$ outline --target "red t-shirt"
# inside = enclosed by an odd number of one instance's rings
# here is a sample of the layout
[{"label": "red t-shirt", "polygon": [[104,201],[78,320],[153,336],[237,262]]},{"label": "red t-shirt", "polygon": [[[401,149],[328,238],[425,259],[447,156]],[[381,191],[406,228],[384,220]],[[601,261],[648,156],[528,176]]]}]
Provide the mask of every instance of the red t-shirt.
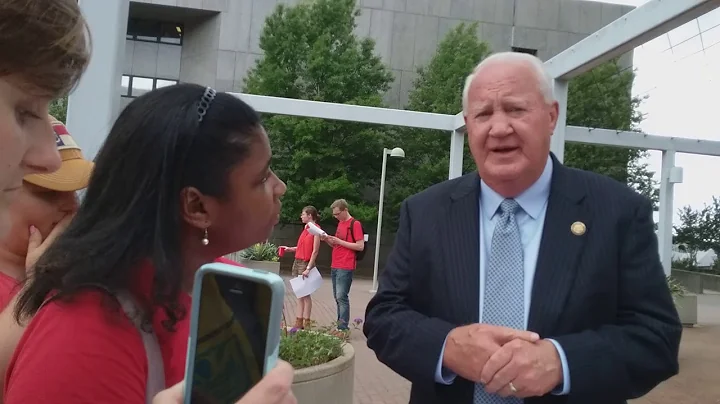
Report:
[{"label": "red t-shirt", "polygon": [[301,260],[305,261],[309,261],[312,255],[314,243],[314,236],[308,230],[306,225],[300,235],[298,239],[295,255],[295,258]]},{"label": "red t-shirt", "polygon": [[14,278],[4,273],[0,272],[0,311],[4,310],[5,308],[19,290],[19,282]]},{"label": "red t-shirt", "polygon": [[[332,260],[331,267],[337,269],[355,270],[356,266],[356,251],[344,247],[339,245],[334,245],[332,253]],[[354,219],[351,217],[345,221],[339,222],[337,228],[335,236],[340,239],[351,243],[360,240],[364,240],[364,235],[362,231],[362,227],[360,222],[355,219],[352,231],[352,236],[350,233],[350,224]]]},{"label": "red t-shirt", "polygon": [[[130,403],[145,404],[146,383],[148,371],[145,349],[139,331],[126,315],[116,316],[103,305],[103,297],[107,295],[99,291],[88,290],[79,294],[70,302],[52,302],[45,305],[30,322],[14,353],[8,368],[5,383],[4,404],[49,402],[83,404],[123,404]],[[160,346],[164,364],[167,387],[176,384],[184,378],[189,329],[190,295],[182,294],[179,301],[186,309],[189,315],[177,323],[175,332],[167,331],[161,324],[166,317],[162,309],[157,310],[153,319],[153,328]],[[149,294],[152,280],[152,268],[148,265],[139,270],[140,278],[139,293]],[[235,264],[230,260],[218,258],[217,262]]]}]

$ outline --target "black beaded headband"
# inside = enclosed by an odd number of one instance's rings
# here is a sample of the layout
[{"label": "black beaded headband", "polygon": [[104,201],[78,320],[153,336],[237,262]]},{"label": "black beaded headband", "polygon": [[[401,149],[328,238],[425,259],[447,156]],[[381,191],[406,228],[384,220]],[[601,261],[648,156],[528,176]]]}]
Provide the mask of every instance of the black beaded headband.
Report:
[{"label": "black beaded headband", "polygon": [[199,118],[199,122],[201,123],[209,108],[216,95],[216,91],[210,87],[206,87],[205,91],[199,103],[197,111]]}]

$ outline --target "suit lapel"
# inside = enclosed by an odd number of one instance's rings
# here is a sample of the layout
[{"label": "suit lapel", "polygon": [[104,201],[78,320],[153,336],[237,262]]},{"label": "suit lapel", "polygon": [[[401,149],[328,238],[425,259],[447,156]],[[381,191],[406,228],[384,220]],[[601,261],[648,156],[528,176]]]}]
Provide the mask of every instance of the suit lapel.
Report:
[{"label": "suit lapel", "polygon": [[479,200],[480,180],[476,172],[464,176],[457,184],[456,188],[452,191],[440,229],[440,239],[444,269],[444,276],[448,289],[448,303],[450,307],[450,315],[459,323],[463,324],[476,323],[479,319]]},{"label": "suit lapel", "polygon": [[532,297],[528,322],[528,329],[537,332],[542,336],[552,333],[563,309],[574,281],[580,256],[586,239],[586,234],[576,235],[571,230],[572,225],[577,222],[584,224],[587,231],[592,229],[591,217],[582,203],[585,196],[585,187],[570,170],[558,162],[553,155],[553,175],[547,209],[532,290]]}]

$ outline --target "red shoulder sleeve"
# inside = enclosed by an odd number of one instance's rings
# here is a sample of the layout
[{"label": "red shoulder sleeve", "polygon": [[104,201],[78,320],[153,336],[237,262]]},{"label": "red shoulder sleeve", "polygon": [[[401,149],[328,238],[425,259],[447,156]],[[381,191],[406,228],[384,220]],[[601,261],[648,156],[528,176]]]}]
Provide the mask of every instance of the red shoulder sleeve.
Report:
[{"label": "red shoulder sleeve", "polygon": [[103,306],[100,293],[93,292],[80,295],[70,303],[54,302],[45,306],[29,324],[15,351],[7,372],[4,399],[5,404],[37,403],[46,402],[84,404],[145,404],[146,380],[148,369],[144,347],[139,332],[122,311],[115,313],[107,305]]},{"label": "red shoulder sleeve", "polygon": [[357,220],[353,223],[353,229],[352,229],[354,237],[356,241],[363,240],[364,240],[364,236],[361,223]]}]

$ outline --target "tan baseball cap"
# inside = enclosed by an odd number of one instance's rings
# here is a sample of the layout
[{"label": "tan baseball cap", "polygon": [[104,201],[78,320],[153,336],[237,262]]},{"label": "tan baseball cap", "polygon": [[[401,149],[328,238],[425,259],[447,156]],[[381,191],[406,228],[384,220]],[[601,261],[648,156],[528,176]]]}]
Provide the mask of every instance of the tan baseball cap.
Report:
[{"label": "tan baseball cap", "polygon": [[60,169],[52,173],[44,174],[33,174],[25,176],[24,180],[35,185],[51,190],[64,192],[81,190],[87,187],[94,165],[91,161],[84,159],[80,148],[70,135],[65,125],[61,122],[52,116],[49,117],[56,139],[56,143],[62,162]]}]

